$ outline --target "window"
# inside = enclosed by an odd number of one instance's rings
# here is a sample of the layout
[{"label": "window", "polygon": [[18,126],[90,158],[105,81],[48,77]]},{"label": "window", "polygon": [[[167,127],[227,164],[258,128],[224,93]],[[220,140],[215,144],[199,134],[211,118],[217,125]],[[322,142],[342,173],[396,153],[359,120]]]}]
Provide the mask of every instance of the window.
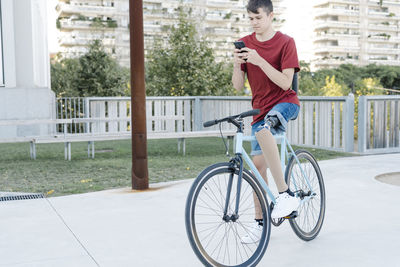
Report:
[{"label": "window", "polygon": [[3,53],[3,47],[2,30],[2,26],[1,9],[1,1],[0,3],[0,86],[4,86],[4,76]]}]

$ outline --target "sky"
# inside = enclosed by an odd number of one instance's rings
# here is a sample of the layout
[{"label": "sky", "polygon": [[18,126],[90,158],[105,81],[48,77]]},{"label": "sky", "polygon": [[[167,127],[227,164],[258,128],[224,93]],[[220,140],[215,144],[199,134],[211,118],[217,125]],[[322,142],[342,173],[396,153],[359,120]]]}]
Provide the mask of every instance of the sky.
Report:
[{"label": "sky", "polygon": [[313,44],[312,40],[313,28],[313,18],[312,14],[313,10],[312,7],[314,1],[284,0],[282,4],[287,8],[284,17],[286,20],[284,25],[281,31],[286,34],[294,38],[297,47],[299,60],[304,60],[309,62],[312,57],[312,50]]},{"label": "sky", "polygon": [[[286,14],[284,15],[285,23],[281,31],[286,34],[294,38],[297,47],[299,60],[310,61],[312,56],[312,29],[312,9],[312,1],[308,0],[307,1],[291,0],[283,0],[282,5],[286,6]],[[56,19],[57,17],[55,8],[59,0],[47,0],[48,24],[49,48],[49,53],[57,53],[59,49],[57,38]]]}]

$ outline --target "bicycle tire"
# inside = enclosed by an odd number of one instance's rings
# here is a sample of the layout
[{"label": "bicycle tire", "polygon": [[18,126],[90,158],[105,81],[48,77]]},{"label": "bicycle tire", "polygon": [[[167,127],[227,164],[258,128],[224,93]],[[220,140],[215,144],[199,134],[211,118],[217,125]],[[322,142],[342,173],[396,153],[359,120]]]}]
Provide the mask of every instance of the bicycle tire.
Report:
[{"label": "bicycle tire", "polygon": [[[302,172],[298,165],[297,158],[301,164],[304,172],[308,174],[312,190],[317,194],[306,202],[301,205],[298,210],[298,217],[289,220],[290,226],[299,238],[305,241],[313,240],[320,233],[325,216],[326,197],[325,192],[325,188],[321,171],[319,166],[316,160],[311,153],[305,150],[295,150],[296,157],[292,156],[289,161],[285,173],[285,180],[289,187],[294,192],[300,190],[304,193],[310,193],[309,187],[302,174]],[[315,222],[308,227],[304,224],[307,222]],[[289,179],[290,176],[293,179]]]},{"label": "bicycle tire", "polygon": [[[241,247],[237,243],[238,240],[245,229],[245,220],[251,220],[254,225],[254,219],[251,214],[246,216],[248,209],[251,213],[251,207],[243,209],[243,213],[241,213],[242,202],[239,202],[239,214],[240,216],[236,222],[225,222],[222,217],[223,215],[223,208],[220,204],[226,202],[223,193],[224,186],[220,186],[220,190],[221,196],[214,198],[211,193],[211,179],[214,178],[218,180],[213,182],[218,186],[226,182],[222,181],[225,177],[233,174],[234,180],[237,180],[238,168],[230,168],[230,163],[226,162],[212,165],[205,169],[195,180],[192,185],[187,198],[185,212],[185,224],[188,238],[192,248],[199,260],[206,266],[256,266],[263,256],[267,248],[270,236],[271,224],[267,199],[263,191],[261,186],[251,173],[244,168],[243,172],[242,187],[240,197],[240,201],[246,202],[249,197],[241,197],[248,192],[252,195],[251,189],[254,190],[259,201],[263,214],[264,225],[262,237],[258,243],[254,244],[255,248],[253,253],[249,256],[245,249],[249,250],[252,246],[241,243],[244,250],[242,252],[248,256],[248,259],[243,260],[243,256],[240,251]],[[221,223],[213,234],[208,233],[211,237],[210,241],[208,239],[201,240],[201,231],[206,231],[201,228],[201,215],[206,215],[195,212],[203,212],[204,208],[200,204],[206,203],[200,197],[205,196],[210,192],[208,198],[216,200],[222,199],[218,206],[217,200],[211,210],[218,210],[217,214],[210,214],[209,217],[215,218],[214,220]],[[232,240],[236,240],[236,261],[230,259],[225,261],[225,253],[223,259],[219,258],[219,252],[216,258],[208,247],[212,238],[220,238],[219,228],[222,224],[225,228],[225,234],[222,238],[227,236],[226,240],[218,243],[217,246],[221,243],[220,251],[226,243],[224,251],[228,251],[228,257],[230,257],[229,253]],[[233,183],[231,197],[229,206],[236,201],[236,183]],[[233,234],[229,242],[229,234],[232,230]],[[238,248],[241,259],[242,260],[238,261]],[[251,188],[245,188],[246,183]],[[226,236],[227,226],[229,231]],[[249,203],[254,202],[251,198]]]}]

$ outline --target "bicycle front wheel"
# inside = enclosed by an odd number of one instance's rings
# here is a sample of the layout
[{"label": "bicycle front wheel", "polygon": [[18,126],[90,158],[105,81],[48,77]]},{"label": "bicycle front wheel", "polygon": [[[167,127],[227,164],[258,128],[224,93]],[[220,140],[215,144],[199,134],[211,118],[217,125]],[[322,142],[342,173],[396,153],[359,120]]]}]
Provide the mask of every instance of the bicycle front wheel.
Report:
[{"label": "bicycle front wheel", "polygon": [[285,175],[285,179],[291,191],[299,195],[302,201],[298,211],[298,215],[295,219],[290,219],[289,222],[293,230],[300,239],[307,241],[313,240],[320,232],[324,220],[325,212],[325,190],[322,173],[316,160],[309,151],[301,150],[295,151],[296,156],[291,157],[286,168]]},{"label": "bicycle front wheel", "polygon": [[[187,234],[191,245],[195,253],[202,263],[207,266],[255,266],[261,259],[266,250],[269,241],[271,224],[267,199],[258,182],[249,171],[244,170],[240,192],[240,195],[237,194],[238,169],[231,167],[229,163],[220,163],[211,166],[204,170],[195,180],[191,188],[186,202],[185,219]],[[256,225],[255,221],[256,213],[255,207],[257,204],[261,209],[264,222],[261,238],[250,244],[242,242],[242,237],[252,232],[252,230]],[[239,198],[239,203],[238,218],[233,220],[228,219],[235,213],[236,198]],[[232,187],[228,195],[229,181],[232,180]],[[227,214],[224,215],[225,206],[228,202]],[[229,194],[229,202],[227,200]]]}]

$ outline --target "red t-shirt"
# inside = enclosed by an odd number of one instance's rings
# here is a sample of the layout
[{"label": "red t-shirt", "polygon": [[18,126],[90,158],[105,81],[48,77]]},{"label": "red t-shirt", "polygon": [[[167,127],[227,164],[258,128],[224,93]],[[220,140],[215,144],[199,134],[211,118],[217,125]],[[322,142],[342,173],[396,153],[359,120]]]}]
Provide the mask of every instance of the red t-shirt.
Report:
[{"label": "red t-shirt", "polygon": [[[241,64],[242,71],[246,72],[252,92],[252,107],[255,109],[260,109],[260,114],[253,117],[253,124],[264,118],[265,116],[276,104],[286,102],[296,104],[300,106],[300,103],[296,93],[290,89],[285,91],[269,79],[267,75],[263,72],[261,68],[250,63]],[[254,49],[270,64],[279,71],[289,68],[294,68],[296,72],[300,71],[296,47],[294,39],[278,31],[270,40],[263,42],[258,41],[254,32],[250,35],[246,36],[241,39],[249,49]]]}]

